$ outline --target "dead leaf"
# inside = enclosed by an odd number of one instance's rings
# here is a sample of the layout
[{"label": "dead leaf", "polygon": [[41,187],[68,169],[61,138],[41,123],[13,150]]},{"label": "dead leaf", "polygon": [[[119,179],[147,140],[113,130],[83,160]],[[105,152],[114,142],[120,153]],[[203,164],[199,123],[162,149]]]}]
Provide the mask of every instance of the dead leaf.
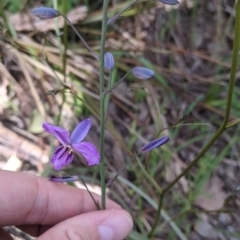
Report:
[{"label": "dead leaf", "polygon": [[194,203],[198,206],[208,211],[212,211],[221,209],[223,206],[225,199],[225,195],[222,189],[223,184],[220,178],[214,176],[204,185],[201,192],[202,192],[201,196],[200,196],[196,199]]}]

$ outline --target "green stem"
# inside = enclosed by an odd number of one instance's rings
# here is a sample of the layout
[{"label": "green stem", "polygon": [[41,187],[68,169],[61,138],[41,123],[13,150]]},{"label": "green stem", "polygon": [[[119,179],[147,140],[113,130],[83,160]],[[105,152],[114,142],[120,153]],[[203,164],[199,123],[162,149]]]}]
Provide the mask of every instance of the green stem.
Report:
[{"label": "green stem", "polygon": [[105,172],[104,151],[104,145],[105,125],[105,111],[104,106],[105,108],[105,102],[104,100],[105,96],[103,95],[104,89],[104,61],[105,43],[106,39],[107,23],[107,13],[109,0],[104,0],[103,3],[103,7],[102,28],[101,35],[100,56],[100,155],[101,161],[100,166],[101,184],[102,196],[101,194],[102,200],[102,209],[106,209],[106,193]]},{"label": "green stem", "polygon": [[[64,81],[62,82],[66,83],[66,71],[67,59],[67,55],[68,39],[67,23],[65,19],[64,24],[64,35],[63,37],[64,49],[62,58],[63,66]],[[66,16],[67,10],[67,0],[63,0],[63,12]]]},{"label": "green stem", "polygon": [[[61,104],[59,108],[59,112],[56,118],[55,119],[55,124],[58,125],[60,124],[61,119],[61,115],[64,102],[64,93],[62,94],[63,98]],[[58,23],[57,19],[54,19],[55,25],[55,34],[58,36],[60,32]],[[61,38],[57,38],[58,44],[58,46],[60,50],[61,57],[63,56],[62,47],[62,45]],[[58,0],[53,0],[53,7],[56,9],[58,9]],[[46,62],[48,66],[52,69],[52,68],[48,62],[47,57],[45,61]],[[54,69],[53,72],[55,73]],[[58,79],[57,77],[56,79]],[[58,85],[58,82],[57,83]]]},{"label": "green stem", "polygon": [[[63,43],[64,47],[62,55],[62,63],[64,79],[63,82],[66,83],[66,74],[67,56],[67,52],[68,40],[67,27],[67,23],[65,19],[64,24],[64,30]],[[66,99],[66,96],[64,92],[62,94],[62,102],[60,106],[59,113],[57,120],[57,125],[61,124],[60,123],[63,109]],[[67,12],[67,0],[63,0],[63,13],[66,14]]]},{"label": "green stem", "polygon": [[150,240],[153,235],[157,226],[158,226],[158,224],[161,214],[162,207],[163,203],[163,199],[164,195],[162,194],[160,194],[158,205],[157,214],[154,221],[152,228],[148,235],[148,236]]},{"label": "green stem", "polygon": [[240,45],[240,0],[238,0],[236,6],[235,32],[233,50],[232,59],[232,63],[230,75],[226,105],[225,113],[224,118],[221,125],[214,135],[209,141],[202,149],[196,157],[184,170],[181,174],[177,176],[177,178],[172,181],[163,191],[163,193],[165,193],[175,185],[179,180],[182,177],[194,166],[198,163],[199,159],[204,155],[225,130],[228,122],[231,106],[235,80],[236,73],[238,60],[238,53]]},{"label": "green stem", "polygon": [[[110,95],[108,94],[105,98],[105,121],[106,123],[106,119],[108,107]],[[112,71],[111,69],[109,75],[108,90],[111,89],[112,85],[112,80],[113,82],[112,75]]]}]

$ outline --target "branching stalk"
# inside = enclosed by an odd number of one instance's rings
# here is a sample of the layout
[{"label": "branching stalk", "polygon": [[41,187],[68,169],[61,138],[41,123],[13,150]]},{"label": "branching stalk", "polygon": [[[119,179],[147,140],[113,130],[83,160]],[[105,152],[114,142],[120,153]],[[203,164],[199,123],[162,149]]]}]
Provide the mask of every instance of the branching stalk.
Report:
[{"label": "branching stalk", "polygon": [[230,113],[233,92],[234,88],[236,72],[237,68],[238,60],[238,55],[240,44],[240,0],[238,0],[236,6],[235,30],[234,43],[233,48],[232,61],[228,91],[226,105],[225,113],[223,121],[220,127],[219,128],[210,140],[202,149],[196,157],[186,168],[183,172],[166,187],[163,191],[164,193],[168,191],[170,189],[178,182],[181,177],[185,176],[188,171],[194,166],[198,163],[199,159],[205,154],[226,129]]},{"label": "branching stalk", "polygon": [[220,127],[219,128],[209,141],[202,149],[193,161],[185,168],[183,172],[176,177],[167,187],[163,189],[162,194],[160,194],[160,197],[158,206],[157,215],[154,222],[151,230],[148,235],[150,239],[152,237],[156,228],[158,224],[159,219],[163,203],[163,199],[165,194],[179,181],[181,177],[185,176],[191,168],[197,164],[200,159],[210,148],[226,129],[227,129],[229,116],[230,114],[232,99],[234,88],[236,73],[238,61],[238,54],[240,46],[240,0],[238,0],[236,6],[235,32],[232,58],[232,62],[229,82],[225,113],[224,118]]}]

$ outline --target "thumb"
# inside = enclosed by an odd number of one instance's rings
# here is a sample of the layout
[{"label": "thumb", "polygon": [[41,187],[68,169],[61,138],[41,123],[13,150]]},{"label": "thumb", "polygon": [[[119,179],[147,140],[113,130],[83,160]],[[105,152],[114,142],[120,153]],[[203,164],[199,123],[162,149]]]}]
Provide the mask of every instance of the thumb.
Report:
[{"label": "thumb", "polygon": [[122,240],[127,237],[131,230],[133,226],[132,218],[126,211],[117,209],[104,210],[91,212],[79,215],[66,220],[56,225],[47,231],[36,240],[57,240],[61,239],[70,240]]}]

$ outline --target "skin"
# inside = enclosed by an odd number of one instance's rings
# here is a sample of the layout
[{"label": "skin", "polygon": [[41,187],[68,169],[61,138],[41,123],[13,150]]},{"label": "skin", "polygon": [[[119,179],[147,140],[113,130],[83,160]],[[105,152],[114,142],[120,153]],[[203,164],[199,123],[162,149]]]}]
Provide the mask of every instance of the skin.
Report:
[{"label": "skin", "polygon": [[[122,210],[120,206],[111,200],[107,200],[107,210],[98,211],[87,191],[72,187],[65,184],[52,182],[36,176],[24,173],[19,173],[0,170],[0,239],[3,240],[10,240],[12,239],[1,227],[14,225],[33,236],[38,237],[37,240],[59,240],[63,239],[70,240],[80,240],[84,239],[89,240],[121,240],[125,238],[131,230],[133,225],[131,216],[126,211]],[[95,199],[99,202],[101,202],[100,196],[93,194]]]}]

